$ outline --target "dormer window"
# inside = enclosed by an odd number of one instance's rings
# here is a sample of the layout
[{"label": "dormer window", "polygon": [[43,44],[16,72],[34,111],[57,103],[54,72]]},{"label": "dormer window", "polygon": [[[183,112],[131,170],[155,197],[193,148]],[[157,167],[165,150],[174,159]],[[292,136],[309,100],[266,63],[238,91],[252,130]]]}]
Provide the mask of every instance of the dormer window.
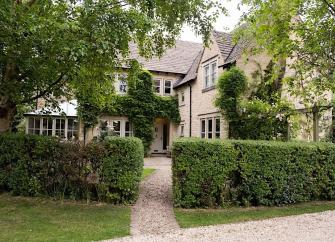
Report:
[{"label": "dormer window", "polygon": [[213,61],[204,65],[204,88],[208,88],[214,86],[215,86],[216,81],[217,77],[217,60]]}]

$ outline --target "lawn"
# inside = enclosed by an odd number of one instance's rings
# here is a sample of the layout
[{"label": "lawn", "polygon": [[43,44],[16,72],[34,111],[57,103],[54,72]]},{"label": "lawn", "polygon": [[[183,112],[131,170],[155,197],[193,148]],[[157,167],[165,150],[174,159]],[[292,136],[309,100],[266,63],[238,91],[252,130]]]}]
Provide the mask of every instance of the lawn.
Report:
[{"label": "lawn", "polygon": [[15,197],[5,194],[0,194],[0,241],[74,241],[85,241],[100,240],[130,235],[130,208],[125,206],[114,206],[106,204],[90,204],[68,201],[55,201],[48,199],[37,198]]},{"label": "lawn", "polygon": [[280,207],[261,207],[239,208],[236,207],[223,209],[175,209],[176,218],[180,226],[183,228],[221,224],[234,223],[247,221],[254,220],[258,220],[286,216],[320,212],[330,210],[335,210],[335,201],[330,202],[314,202],[302,203],[297,205],[293,205]]},{"label": "lawn", "polygon": [[156,169],[148,168],[144,168],[143,171],[142,176],[142,180],[143,180],[153,173],[155,170]]}]

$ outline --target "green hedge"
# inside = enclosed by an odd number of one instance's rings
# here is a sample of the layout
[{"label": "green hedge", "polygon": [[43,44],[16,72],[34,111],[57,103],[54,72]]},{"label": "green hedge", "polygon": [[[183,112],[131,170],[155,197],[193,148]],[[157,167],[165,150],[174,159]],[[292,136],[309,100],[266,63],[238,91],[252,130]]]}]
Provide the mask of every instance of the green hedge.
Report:
[{"label": "green hedge", "polygon": [[135,201],[138,194],[138,185],[140,181],[143,167],[143,146],[140,140],[136,138],[110,138],[103,142],[97,143],[92,143],[84,147],[78,143],[67,142],[63,142],[55,138],[49,137],[31,135],[11,134],[0,135],[0,190],[5,191],[9,191],[15,195],[34,196],[46,196],[62,198],[95,200],[111,202],[116,204],[121,203],[127,204]]},{"label": "green hedge", "polygon": [[231,205],[265,205],[269,206],[295,203],[313,200],[335,200],[335,145],[330,143],[281,142],[269,141],[213,141],[197,139],[180,139],[174,142],[172,155],[173,159],[173,181],[174,203],[176,207],[211,207]]}]

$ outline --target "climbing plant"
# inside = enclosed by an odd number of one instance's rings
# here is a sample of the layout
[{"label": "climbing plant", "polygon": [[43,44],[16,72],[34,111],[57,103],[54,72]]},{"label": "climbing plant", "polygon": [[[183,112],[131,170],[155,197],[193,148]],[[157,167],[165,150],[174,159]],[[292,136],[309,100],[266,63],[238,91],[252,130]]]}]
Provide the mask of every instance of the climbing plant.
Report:
[{"label": "climbing plant", "polygon": [[[248,86],[248,80],[244,73],[236,67],[234,67],[224,73],[220,78],[218,82],[218,96],[216,100],[216,106],[220,108],[228,120],[229,124],[229,137],[236,139],[262,139],[266,140],[275,139],[279,139],[284,140],[288,138],[288,119],[292,112],[289,104],[281,99],[281,83],[283,76],[280,74],[278,75],[275,63],[270,62],[265,71],[258,71],[253,74],[254,83],[256,82],[256,87]],[[250,88],[254,90],[247,94],[247,90],[250,92]]]},{"label": "climbing plant", "polygon": [[154,122],[156,118],[165,118],[175,123],[180,122],[180,117],[177,98],[173,97],[163,97],[159,96],[154,93],[152,76],[149,71],[142,70],[139,68],[131,68],[128,74],[128,95],[111,95],[105,100],[104,104],[100,106],[89,100],[83,98],[79,105],[80,107],[80,115],[84,121],[86,127],[92,127],[97,124],[98,116],[101,114],[106,114],[114,116],[126,116],[133,125],[134,136],[140,138],[142,141],[147,154],[154,139]]}]

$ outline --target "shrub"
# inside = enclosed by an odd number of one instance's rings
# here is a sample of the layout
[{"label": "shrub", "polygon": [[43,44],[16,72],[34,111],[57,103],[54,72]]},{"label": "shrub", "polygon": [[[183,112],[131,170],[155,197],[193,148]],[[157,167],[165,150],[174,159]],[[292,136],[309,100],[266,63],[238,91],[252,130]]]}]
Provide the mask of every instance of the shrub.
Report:
[{"label": "shrub", "polygon": [[[31,135],[10,134],[0,135],[0,190],[9,191],[15,195],[36,196],[47,196],[63,198],[64,197],[75,199],[87,199],[103,201],[108,201],[114,203],[130,203],[134,201],[138,193],[138,185],[141,176],[143,163],[143,147],[141,141],[135,138],[114,138],[104,142],[98,143],[92,143],[84,147],[78,143],[62,142],[56,138]],[[112,166],[113,172],[109,172]]]},{"label": "shrub", "polygon": [[[173,186],[175,206],[188,207],[207,207],[224,206],[228,204],[243,205],[277,205],[297,203],[305,201],[335,199],[335,145],[328,143],[321,143],[253,141],[214,141],[195,139],[180,139],[175,142],[173,146]],[[212,186],[207,186],[208,182]]]}]

